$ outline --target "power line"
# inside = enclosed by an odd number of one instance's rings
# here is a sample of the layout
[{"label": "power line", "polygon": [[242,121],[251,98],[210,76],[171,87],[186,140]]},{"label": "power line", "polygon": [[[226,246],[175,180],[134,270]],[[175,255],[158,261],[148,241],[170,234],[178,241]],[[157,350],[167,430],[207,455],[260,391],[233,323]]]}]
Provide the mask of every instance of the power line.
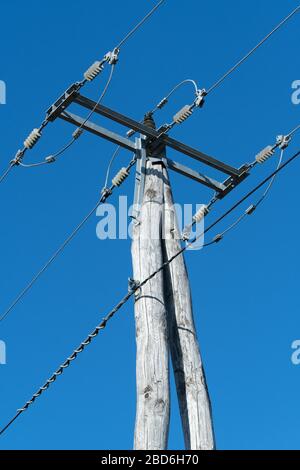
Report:
[{"label": "power line", "polygon": [[288,135],[290,137],[291,137],[295,134],[300,130],[300,124],[292,130]]},{"label": "power line", "polygon": [[266,36],[249,52],[236,64],[231,68],[214,84],[207,90],[206,94],[209,94],[222,84],[226,79],[229,76],[237,69],[251,56],[272,36],[284,25],[299,11],[300,11],[300,5],[296,8],[285,18]]},{"label": "power line", "polygon": [[[73,231],[49,259],[45,264],[32,279],[22,291],[21,291],[8,308],[2,315],[0,318],[0,322],[4,321],[7,316],[11,313],[16,306],[24,297],[42,275],[50,266],[54,261],[63,251],[70,243],[91,217],[96,211],[100,204],[104,203],[110,196],[113,192],[116,186],[120,186],[123,181],[119,183],[115,183],[109,188],[105,188],[105,189],[100,199],[93,207],[90,211]],[[130,162],[126,168],[121,170],[126,177],[128,176],[131,169],[136,163],[136,156]],[[116,178],[118,178],[119,172]]]},{"label": "power line", "polygon": [[5,171],[0,178],[0,184],[4,181],[10,172],[13,166],[11,163],[8,168]]},{"label": "power line", "polygon": [[160,0],[145,17],[128,33],[119,43],[116,47],[118,49],[120,49],[133,35],[154,13],[164,2],[166,0]]},{"label": "power line", "polygon": [[[117,61],[119,50],[134,34],[153,14],[164,2],[166,0],[161,0],[120,42],[112,52],[107,53],[101,61],[97,61],[88,69],[84,75],[84,79],[75,84],[79,91],[88,81],[92,81],[98,75],[102,72],[104,66],[107,62],[114,66]],[[43,130],[50,122],[47,116],[39,128],[33,130],[24,143],[23,149],[17,151],[17,152],[9,167],[0,178],[0,184],[2,183],[14,166],[18,166],[28,150],[32,149],[40,138]],[[73,139],[54,155],[57,158],[73,145],[75,139]],[[45,162],[40,162],[37,164],[29,164],[28,166],[22,165],[21,166],[29,168],[39,166]],[[75,140],[81,135],[80,130],[82,129],[83,123],[77,132]],[[51,163],[55,161],[55,159],[52,158],[46,159],[45,163]],[[92,110],[89,117],[93,114],[95,110]],[[103,95],[98,102],[99,105],[103,97]],[[111,77],[107,86],[108,87]],[[105,94],[107,90],[103,93]]]},{"label": "power line", "polygon": [[[137,292],[159,273],[163,270],[205,234],[212,230],[213,228],[262,187],[296,159],[300,155],[300,151],[299,151],[289,159],[244,196],[228,210],[200,234],[196,236],[186,245],[165,262],[155,271],[149,276],[141,282],[138,282],[130,280],[130,284],[128,292],[121,300],[108,314],[86,339],[79,346],[45,383],[32,397],[29,401],[27,401],[23,408],[19,409],[16,414],[0,432],[0,436],[15,422],[17,418],[33,404],[50,386],[64,371],[91,342],[98,336],[99,332],[105,328],[107,324],[115,315],[130,299]],[[205,246],[213,245],[213,242],[209,242]]]}]

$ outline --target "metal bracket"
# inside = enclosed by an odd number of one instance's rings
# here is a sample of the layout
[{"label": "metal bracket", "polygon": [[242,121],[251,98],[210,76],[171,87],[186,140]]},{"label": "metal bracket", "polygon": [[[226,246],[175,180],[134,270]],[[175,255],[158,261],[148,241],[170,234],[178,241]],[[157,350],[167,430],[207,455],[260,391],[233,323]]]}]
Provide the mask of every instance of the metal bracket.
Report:
[{"label": "metal bracket", "polygon": [[65,110],[75,99],[78,93],[82,86],[81,82],[77,82],[73,84],[56,100],[56,102],[47,110],[46,115],[46,119],[49,121],[53,121],[58,117],[59,117],[61,113],[65,111]]}]

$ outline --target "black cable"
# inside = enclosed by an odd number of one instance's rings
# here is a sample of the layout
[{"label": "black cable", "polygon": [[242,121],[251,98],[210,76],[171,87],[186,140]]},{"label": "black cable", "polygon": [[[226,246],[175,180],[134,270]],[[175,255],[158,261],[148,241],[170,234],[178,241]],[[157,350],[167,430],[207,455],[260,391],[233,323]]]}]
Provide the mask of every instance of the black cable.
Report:
[{"label": "black cable", "polygon": [[99,332],[105,328],[109,320],[113,318],[116,313],[127,303],[131,297],[159,273],[192,245],[200,238],[214,227],[256,192],[276,175],[289,165],[300,155],[300,150],[298,152],[277,169],[243,197],[221,216],[199,235],[198,235],[184,247],[181,249],[164,263],[155,271],[143,281],[135,284],[121,300],[108,314],[95,329],[80,345],[69,357],[46,382],[45,385],[40,388],[25,405],[24,407],[18,410],[16,414],[0,432],[0,436],[11,426],[22,413],[30,407],[41,394],[49,388],[51,384],[55,382],[58,377],[63,374],[65,368],[69,367],[72,361],[73,361],[77,358],[78,354],[82,353],[86,347],[88,345],[98,336]]}]

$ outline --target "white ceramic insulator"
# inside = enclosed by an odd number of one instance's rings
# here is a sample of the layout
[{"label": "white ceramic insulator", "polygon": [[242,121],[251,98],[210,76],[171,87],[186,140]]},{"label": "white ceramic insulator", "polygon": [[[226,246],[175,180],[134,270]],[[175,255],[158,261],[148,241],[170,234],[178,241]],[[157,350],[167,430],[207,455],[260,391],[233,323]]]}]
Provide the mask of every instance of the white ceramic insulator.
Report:
[{"label": "white ceramic insulator", "polygon": [[24,144],[25,148],[30,149],[34,146],[41,136],[39,129],[35,128],[37,129],[33,129],[33,130],[24,142]]},{"label": "white ceramic insulator", "polygon": [[264,163],[270,158],[274,155],[275,151],[272,146],[268,146],[257,155],[256,158],[257,163],[261,164]]},{"label": "white ceramic insulator", "polygon": [[102,63],[99,61],[97,61],[92,64],[84,74],[84,78],[89,81],[91,81],[95,79],[102,71],[104,67]]},{"label": "white ceramic insulator", "polygon": [[175,123],[180,124],[182,123],[192,115],[193,111],[190,105],[186,105],[175,115],[173,119]]},{"label": "white ceramic insulator", "polygon": [[127,169],[128,168],[122,168],[118,173],[112,180],[112,184],[115,186],[120,186],[125,180],[128,177],[129,173]]},{"label": "white ceramic insulator", "polygon": [[207,213],[208,210],[206,205],[203,205],[193,217],[193,221],[197,223],[198,223],[204,218]]}]

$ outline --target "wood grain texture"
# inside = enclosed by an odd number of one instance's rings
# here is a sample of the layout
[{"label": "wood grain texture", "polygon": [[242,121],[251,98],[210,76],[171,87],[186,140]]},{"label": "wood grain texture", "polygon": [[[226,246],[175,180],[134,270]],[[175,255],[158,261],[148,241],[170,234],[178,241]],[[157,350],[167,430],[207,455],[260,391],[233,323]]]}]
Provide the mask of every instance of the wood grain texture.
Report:
[{"label": "wood grain texture", "polygon": [[[170,347],[179,402],[186,449],[197,450],[212,450],[215,446],[210,402],[194,323],[191,294],[187,271],[183,254],[174,260],[164,272],[165,292],[165,300],[167,308]],[[173,205],[173,198],[168,176],[167,170],[164,170],[164,199],[165,205],[163,226],[165,230],[164,239],[164,260],[168,259],[179,251],[180,246],[177,220]]]},{"label": "wood grain texture", "polygon": [[[163,450],[167,448],[169,425],[170,404],[168,331],[164,295],[163,274],[160,273],[144,286],[137,296],[135,304],[136,338],[137,351],[136,364],[137,386],[137,403],[134,448],[138,450]],[[156,270],[163,263],[162,244],[163,183],[163,170],[161,165],[154,165],[149,161],[147,166],[144,197],[140,217],[140,224],[134,227],[133,232],[132,254],[134,279],[140,281],[144,279]]]}]

